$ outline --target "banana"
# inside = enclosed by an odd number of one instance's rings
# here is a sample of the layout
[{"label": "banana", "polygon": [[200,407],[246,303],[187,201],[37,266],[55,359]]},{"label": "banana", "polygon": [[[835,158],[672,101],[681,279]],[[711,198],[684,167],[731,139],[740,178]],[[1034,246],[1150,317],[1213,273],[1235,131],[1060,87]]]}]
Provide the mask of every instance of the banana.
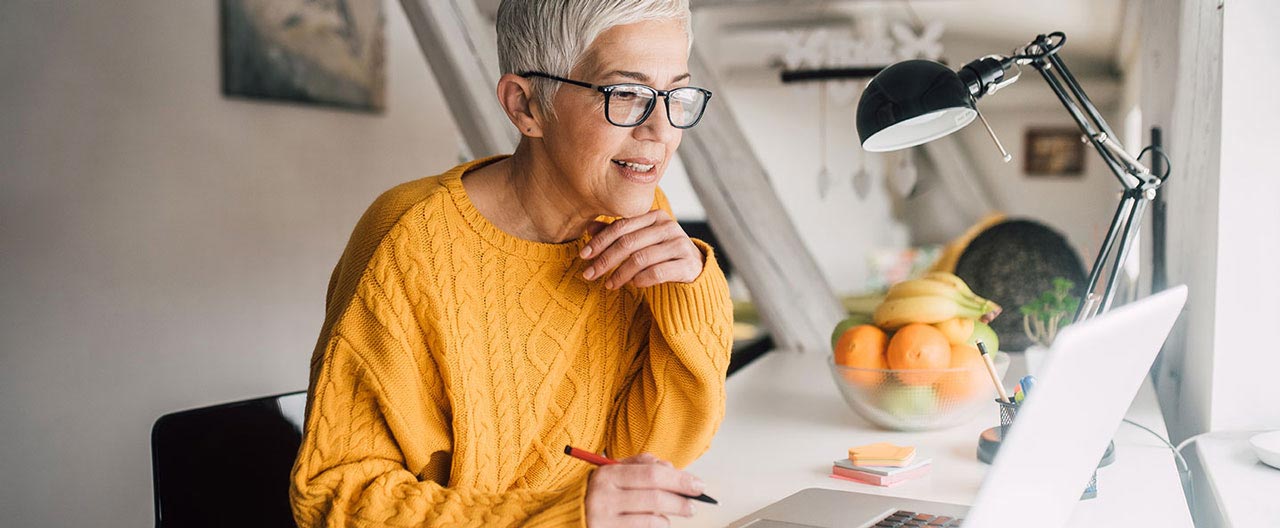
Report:
[{"label": "banana", "polygon": [[937,296],[951,299],[964,306],[975,308],[985,314],[993,313],[997,314],[1002,310],[996,303],[971,293],[965,294],[968,290],[967,286],[962,289],[953,285],[951,281],[945,282],[929,279],[915,279],[897,283],[890,288],[886,296],[885,300],[901,299],[922,296]]},{"label": "banana", "polygon": [[875,324],[884,330],[893,330],[912,323],[933,324],[957,317],[978,318],[985,313],[978,308],[959,303],[953,299],[939,296],[926,295],[922,296],[900,298],[887,300],[879,306],[873,316]]},{"label": "banana", "polygon": [[925,274],[922,279],[948,284],[966,296],[977,297],[975,293],[970,288],[962,279],[952,273],[935,271]]},{"label": "banana", "polygon": [[917,279],[900,282],[890,287],[885,300],[925,296],[937,296],[954,300],[959,303],[979,307],[985,300],[971,295],[967,295],[957,288],[950,284],[938,281],[925,279]]},{"label": "banana", "polygon": [[923,279],[939,282],[950,285],[977,304],[982,308],[983,315],[982,318],[983,322],[989,322],[1002,312],[1002,307],[994,302],[979,296],[974,293],[963,279],[951,273],[935,271],[925,274]]}]

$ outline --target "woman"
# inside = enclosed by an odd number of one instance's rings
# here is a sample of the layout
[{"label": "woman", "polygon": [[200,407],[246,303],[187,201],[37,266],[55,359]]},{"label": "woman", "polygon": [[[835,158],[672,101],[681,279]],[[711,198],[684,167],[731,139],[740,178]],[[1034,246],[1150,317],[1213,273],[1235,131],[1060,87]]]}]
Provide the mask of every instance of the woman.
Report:
[{"label": "woman", "polygon": [[[291,500],[299,526],[533,525],[652,526],[694,511],[687,496],[703,492],[697,478],[680,470],[706,450],[723,416],[725,374],[730,355],[732,316],[727,287],[710,247],[683,234],[657,186],[686,129],[698,121],[711,93],[688,86],[689,15],[687,0],[505,0],[498,11],[498,38],[503,74],[496,89],[501,105],[523,136],[513,155],[470,162],[439,175],[403,184],[380,196],[360,220],[329,284],[326,320],[313,359],[304,437],[291,479]],[[562,454],[566,444],[624,459],[624,464],[596,468]]]}]

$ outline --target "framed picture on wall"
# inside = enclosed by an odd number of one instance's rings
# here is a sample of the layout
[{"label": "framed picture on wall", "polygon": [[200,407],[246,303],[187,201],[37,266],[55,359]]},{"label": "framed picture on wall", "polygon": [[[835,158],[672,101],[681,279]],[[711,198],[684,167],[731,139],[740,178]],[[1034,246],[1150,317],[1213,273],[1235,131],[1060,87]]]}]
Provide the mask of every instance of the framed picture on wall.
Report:
[{"label": "framed picture on wall", "polygon": [[1024,173],[1030,176],[1053,176],[1082,177],[1084,170],[1085,145],[1081,140],[1081,131],[1070,128],[1031,128],[1026,131],[1025,138]]},{"label": "framed picture on wall", "polygon": [[222,71],[222,87],[224,95],[289,101],[301,103],[327,105],[374,112],[382,112],[385,102],[385,49],[383,0],[220,0]]}]

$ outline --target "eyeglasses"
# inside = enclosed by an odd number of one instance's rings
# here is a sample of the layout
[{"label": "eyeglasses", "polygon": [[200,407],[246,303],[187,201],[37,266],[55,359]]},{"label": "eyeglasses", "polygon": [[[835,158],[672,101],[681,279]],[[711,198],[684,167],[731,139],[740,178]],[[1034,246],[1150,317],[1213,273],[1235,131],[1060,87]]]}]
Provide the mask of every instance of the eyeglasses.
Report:
[{"label": "eyeglasses", "polygon": [[643,84],[627,83],[604,85],[597,85],[538,72],[526,72],[519,74],[523,77],[541,77],[599,91],[605,95],[605,116],[608,122],[619,127],[635,127],[645,122],[655,107],[657,98],[664,98],[668,119],[672,126],[679,129],[687,129],[696,125],[701,119],[712,95],[711,91],[696,87],[682,87],[671,90],[658,90]]}]

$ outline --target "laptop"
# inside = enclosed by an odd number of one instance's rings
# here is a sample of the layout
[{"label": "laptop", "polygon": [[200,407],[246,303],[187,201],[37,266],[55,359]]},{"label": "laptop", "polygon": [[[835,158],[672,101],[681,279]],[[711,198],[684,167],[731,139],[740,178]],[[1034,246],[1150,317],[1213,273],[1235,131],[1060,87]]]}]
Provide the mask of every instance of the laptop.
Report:
[{"label": "laptop", "polygon": [[1065,526],[1114,434],[1185,303],[1188,289],[1178,286],[1060,331],[1039,374],[1034,395],[1023,404],[1015,422],[997,455],[972,506],[915,500],[817,488],[805,489],[730,524],[732,528],[884,527],[913,526],[1015,527],[1029,524],[1049,528]]}]

